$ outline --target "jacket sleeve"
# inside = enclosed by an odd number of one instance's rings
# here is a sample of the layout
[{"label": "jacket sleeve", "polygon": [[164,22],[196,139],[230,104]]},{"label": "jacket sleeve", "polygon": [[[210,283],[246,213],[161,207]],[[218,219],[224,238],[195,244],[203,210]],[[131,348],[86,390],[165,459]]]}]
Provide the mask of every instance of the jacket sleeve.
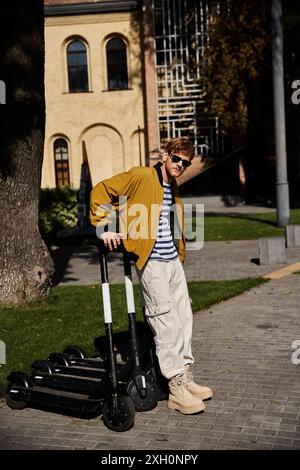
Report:
[{"label": "jacket sleeve", "polygon": [[130,170],[116,175],[100,182],[92,189],[90,199],[90,219],[92,224],[96,226],[103,226],[108,224],[111,220],[112,212],[119,208],[119,197],[127,197],[128,200],[137,182],[137,177],[135,167]]}]

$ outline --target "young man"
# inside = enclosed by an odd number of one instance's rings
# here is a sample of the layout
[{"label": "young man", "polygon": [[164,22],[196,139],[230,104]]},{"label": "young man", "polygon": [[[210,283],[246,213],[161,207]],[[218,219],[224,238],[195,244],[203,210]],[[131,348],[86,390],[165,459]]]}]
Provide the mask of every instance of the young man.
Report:
[{"label": "young man", "polygon": [[[176,180],[191,163],[194,155],[193,144],[186,138],[176,138],[168,141],[164,149],[163,163],[158,163],[153,167],[137,167],[101,182],[91,191],[91,222],[99,228],[105,245],[112,251],[123,240],[126,250],[133,253],[136,258],[136,268],[144,300],[146,317],[154,334],[157,356],[162,374],[168,379],[169,389],[168,407],[179,411],[184,414],[192,414],[206,409],[203,401],[213,396],[211,388],[200,386],[193,381],[193,376],[190,369],[194,361],[191,348],[193,318],[185,275],[182,266],[185,256],[185,240],[183,230],[183,213]],[[121,234],[107,228],[111,214],[111,206],[120,212],[121,226]],[[174,214],[175,224],[170,222]]]}]

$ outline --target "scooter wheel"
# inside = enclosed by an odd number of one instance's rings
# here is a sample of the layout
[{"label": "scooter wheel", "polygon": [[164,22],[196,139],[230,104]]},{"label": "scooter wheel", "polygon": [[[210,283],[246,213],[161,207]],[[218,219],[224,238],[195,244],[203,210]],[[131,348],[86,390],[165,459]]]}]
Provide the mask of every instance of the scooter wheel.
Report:
[{"label": "scooter wheel", "polygon": [[6,384],[4,393],[4,397],[8,406],[12,409],[20,410],[24,409],[28,405],[26,401],[12,398],[13,394],[11,391],[14,386],[22,386],[26,388],[30,385],[28,381],[31,381],[30,377],[27,376],[27,374],[20,372],[12,372],[8,377]]},{"label": "scooter wheel", "polygon": [[134,405],[129,397],[121,396],[115,396],[105,401],[103,407],[103,421],[106,427],[111,430],[118,432],[128,431],[134,424],[135,410]]},{"label": "scooter wheel", "polygon": [[33,363],[32,363],[31,367],[34,372],[34,373],[39,372],[41,372],[51,374],[55,373],[55,368],[51,362],[47,360],[38,360]]},{"label": "scooter wheel", "polygon": [[69,356],[70,357],[76,358],[83,359],[87,357],[87,355],[84,350],[80,347],[75,345],[71,345],[64,349],[63,353]]},{"label": "scooter wheel", "polygon": [[26,408],[27,404],[25,401],[13,400],[6,391],[5,393],[4,391],[4,397],[9,408],[17,410],[21,410],[25,408]]},{"label": "scooter wheel", "polygon": [[163,401],[168,400],[169,392],[167,379],[160,374],[158,376],[156,373],[154,378],[152,371],[148,370],[146,374],[147,377],[154,382],[154,386],[156,390],[156,395],[157,401]]},{"label": "scooter wheel", "polygon": [[136,385],[133,379],[130,380],[127,385],[126,390],[131,399],[135,406],[135,410],[140,412],[147,411],[154,409],[157,405],[157,395],[156,386],[152,378],[146,376],[145,378],[146,382],[146,386],[147,396],[143,399],[138,392]]}]

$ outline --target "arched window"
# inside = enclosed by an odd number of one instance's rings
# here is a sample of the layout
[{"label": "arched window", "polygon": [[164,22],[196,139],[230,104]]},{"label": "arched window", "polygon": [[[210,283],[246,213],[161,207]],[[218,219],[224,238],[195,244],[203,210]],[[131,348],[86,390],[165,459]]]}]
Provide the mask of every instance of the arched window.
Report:
[{"label": "arched window", "polygon": [[69,83],[69,92],[84,92],[89,91],[88,80],[87,53],[85,44],[79,40],[74,40],[68,45],[67,50],[68,77]]},{"label": "arched window", "polygon": [[59,187],[66,186],[70,184],[69,167],[68,144],[66,140],[62,139],[57,139],[54,143],[54,148],[55,170],[56,186]]},{"label": "arched window", "polygon": [[108,88],[109,90],[128,89],[128,80],[127,63],[126,44],[119,38],[113,38],[108,41],[106,48],[107,62]]}]

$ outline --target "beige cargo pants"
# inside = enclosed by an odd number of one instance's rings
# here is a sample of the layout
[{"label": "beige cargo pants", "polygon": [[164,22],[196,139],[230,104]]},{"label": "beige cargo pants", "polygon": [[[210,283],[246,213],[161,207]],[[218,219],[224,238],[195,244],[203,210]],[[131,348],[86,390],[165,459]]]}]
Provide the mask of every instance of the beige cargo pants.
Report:
[{"label": "beige cargo pants", "polygon": [[183,372],[185,364],[193,364],[194,360],[191,349],[193,317],[184,270],[179,258],[165,262],[161,261],[149,260],[142,270],[136,270],[140,283],[145,310],[146,317],[154,334],[154,338],[156,346],[156,352],[162,374],[169,379]]}]

